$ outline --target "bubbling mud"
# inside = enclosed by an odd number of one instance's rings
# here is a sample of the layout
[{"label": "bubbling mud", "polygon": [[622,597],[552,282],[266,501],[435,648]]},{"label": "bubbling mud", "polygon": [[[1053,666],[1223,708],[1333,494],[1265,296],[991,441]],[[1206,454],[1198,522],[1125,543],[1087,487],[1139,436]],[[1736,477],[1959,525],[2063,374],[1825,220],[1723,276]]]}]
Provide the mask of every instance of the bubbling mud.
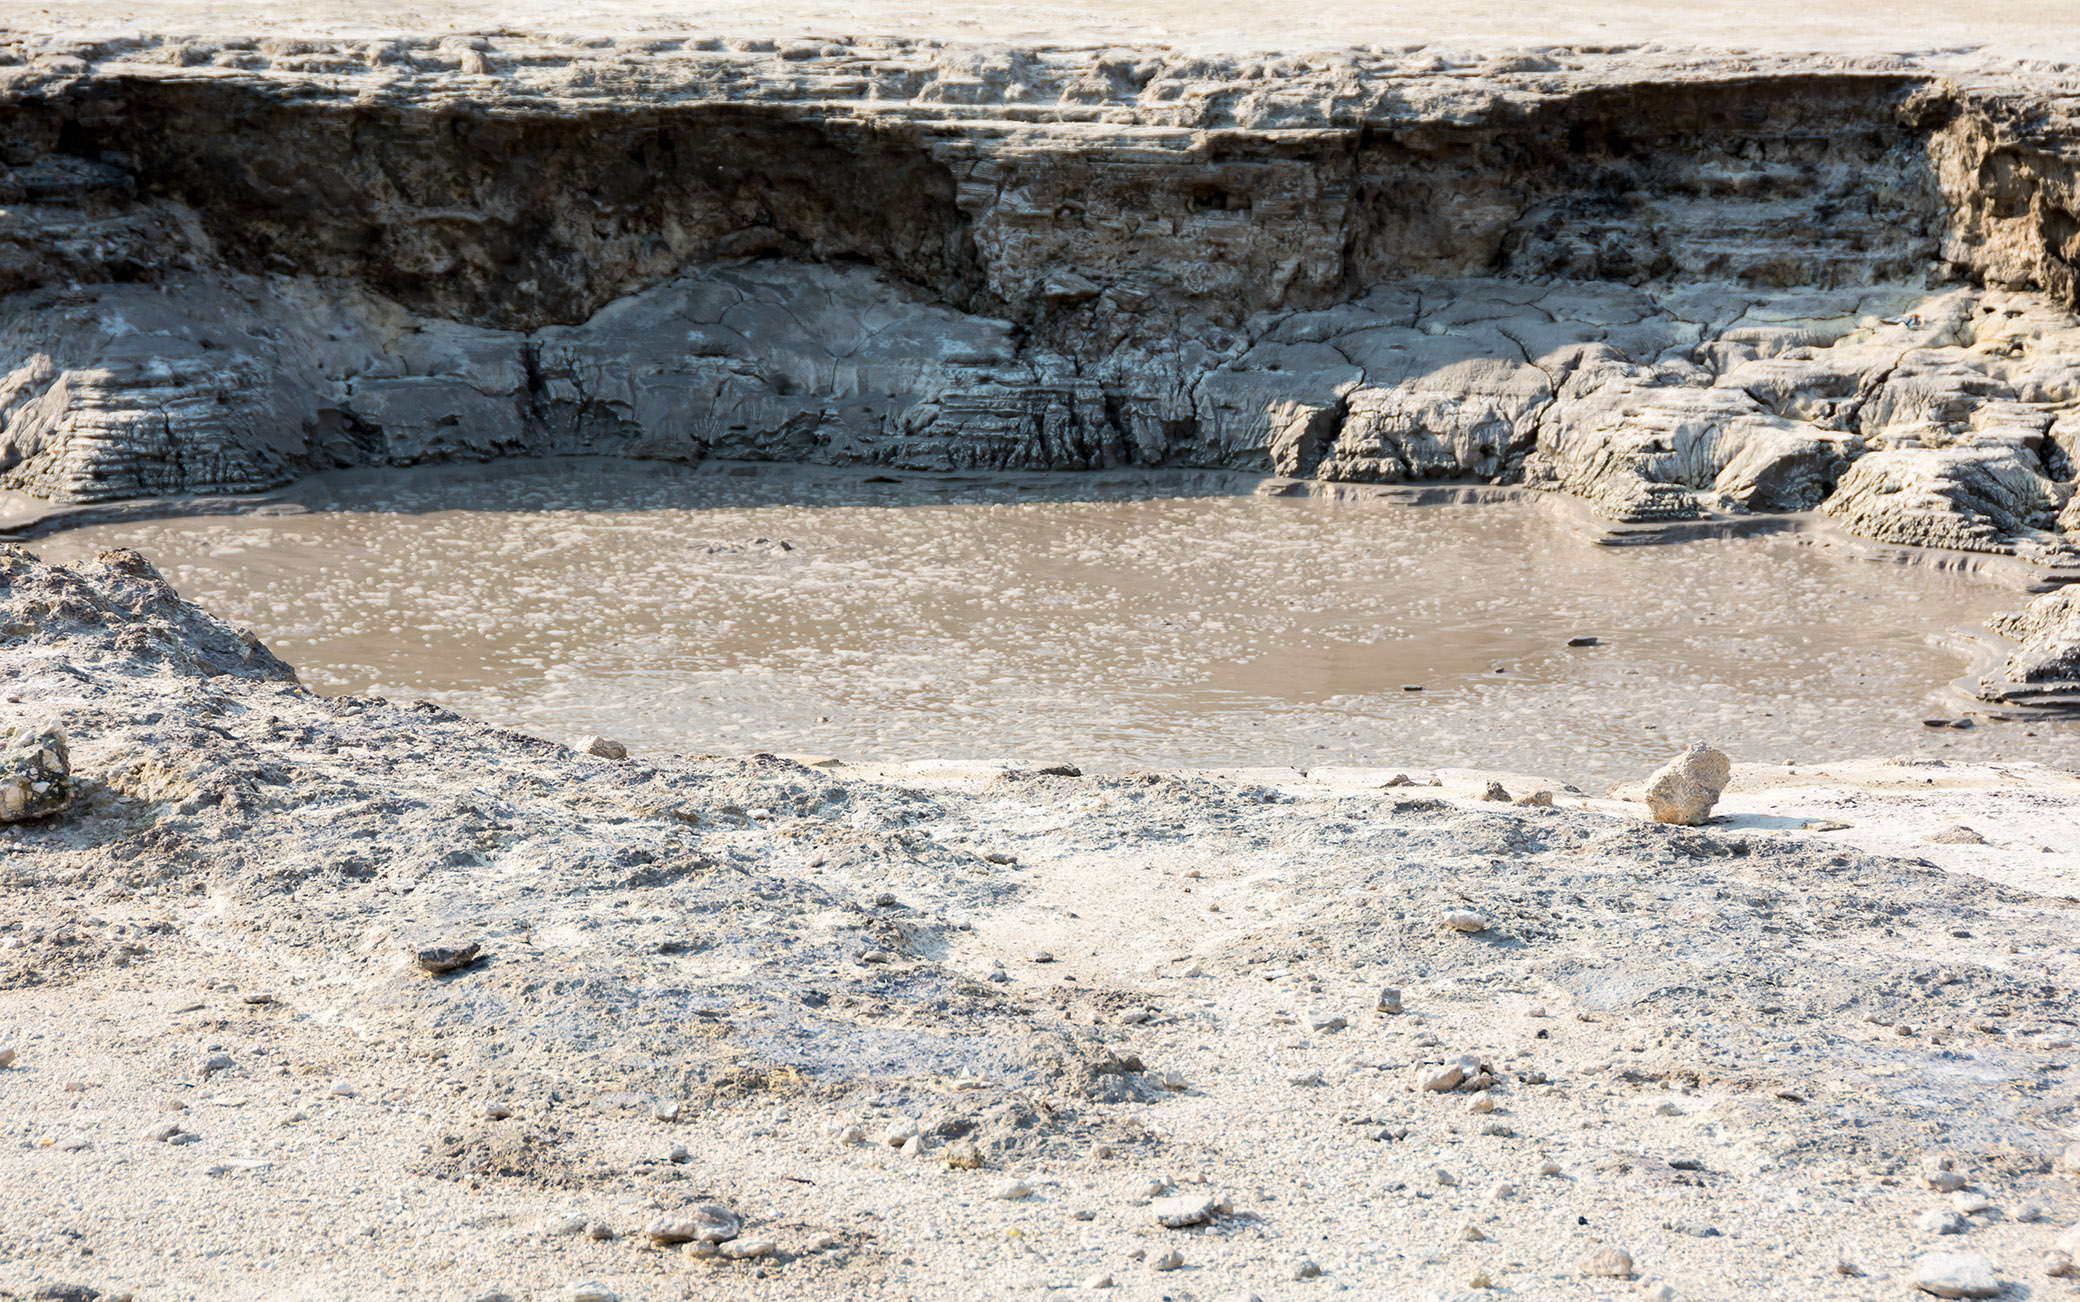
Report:
[{"label": "bubbling mud", "polygon": [[550,737],[597,731],[643,750],[810,753],[850,760],[974,759],[1072,762],[1088,767],[1291,765],[1459,766],[1533,772],[1584,784],[1635,776],[1690,738],[1707,738],[1746,761],[1868,754],[2064,760],[2080,755],[2080,725],[2039,720],[1931,730],[1923,719],[1960,713],[1948,686],[1964,665],[1931,631],[1980,621],[2016,598],[1982,579],[1925,566],[1885,565],[1819,531],[1704,538],[1657,546],[1597,546],[1573,504],[1533,494],[1424,494],[1364,487],[1326,496],[1271,496],[1252,477],[1210,473],[948,476],[574,460],[323,475],[235,513],[84,525],[37,542],[46,559],[69,564],[114,545],[141,549],[189,599],[254,629],[316,689],[427,700]]}]

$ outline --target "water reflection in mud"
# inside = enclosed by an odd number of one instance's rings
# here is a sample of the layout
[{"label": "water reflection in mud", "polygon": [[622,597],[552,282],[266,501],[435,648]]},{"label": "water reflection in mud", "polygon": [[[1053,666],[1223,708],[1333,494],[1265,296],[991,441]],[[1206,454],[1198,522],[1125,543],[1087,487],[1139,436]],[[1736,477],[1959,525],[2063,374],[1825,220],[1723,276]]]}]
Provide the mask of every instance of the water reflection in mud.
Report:
[{"label": "water reflection in mud", "polygon": [[596,731],[647,748],[832,754],[844,758],[1035,758],[1103,767],[1350,763],[1505,767],[1583,783],[1635,775],[1690,737],[1708,737],[1744,760],[1907,754],[2064,760],[2080,752],[2074,724],[1988,724],[1967,732],[1923,728],[1923,716],[1959,711],[1943,689],[1963,668],[1931,635],[2016,603],[2016,595],[1968,577],[1873,561],[1787,534],[1615,549],[1590,544],[1569,505],[1536,498],[1422,506],[1364,489],[1332,498],[1254,496],[1248,478],[1204,474],[971,478],[577,461],[339,474],[305,482],[259,513],[94,525],[39,540],[34,549],[63,564],[116,544],[142,549],[188,597],[255,629],[317,689],[426,699],[551,737]]}]

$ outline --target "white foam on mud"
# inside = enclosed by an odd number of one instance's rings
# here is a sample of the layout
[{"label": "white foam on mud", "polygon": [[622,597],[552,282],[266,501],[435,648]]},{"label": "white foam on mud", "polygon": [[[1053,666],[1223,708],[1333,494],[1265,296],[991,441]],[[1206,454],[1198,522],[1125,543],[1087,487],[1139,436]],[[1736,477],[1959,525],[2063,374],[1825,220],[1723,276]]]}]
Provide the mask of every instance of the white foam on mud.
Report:
[{"label": "white foam on mud", "polygon": [[140,548],[190,600],[252,627],[316,689],[424,699],[550,737],[597,732],[645,749],[826,754],[849,760],[1066,759],[1089,767],[1366,764],[1495,767],[1583,782],[1632,777],[1690,738],[1706,737],[1746,761],[1861,754],[2021,758],[2063,763],[2080,752],[2076,724],[1986,723],[1969,731],[1926,729],[1923,717],[1960,711],[1946,689],[1961,663],[1934,635],[2016,603],[2014,591],[1932,568],[1880,564],[1806,534],[1700,539],[1667,546],[1597,547],[1567,505],[1538,498],[1425,506],[1366,489],[1322,497],[1256,496],[1248,476],[1160,474],[952,477],[719,466],[687,468],[584,460],[322,475],[252,512],[85,526],[35,543],[45,558],[68,564],[112,545]]}]

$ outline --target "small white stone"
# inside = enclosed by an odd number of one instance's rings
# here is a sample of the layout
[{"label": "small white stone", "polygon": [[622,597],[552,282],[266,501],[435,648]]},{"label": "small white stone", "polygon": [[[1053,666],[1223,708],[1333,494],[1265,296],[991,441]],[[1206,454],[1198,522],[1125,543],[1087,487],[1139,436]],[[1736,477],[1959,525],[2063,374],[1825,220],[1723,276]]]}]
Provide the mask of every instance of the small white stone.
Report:
[{"label": "small white stone", "polygon": [[644,1232],[653,1243],[670,1244],[687,1242],[720,1243],[737,1237],[741,1227],[737,1217],[722,1206],[715,1204],[700,1204],[665,1213],[654,1219]]},{"label": "small white stone", "polygon": [[1964,1188],[1969,1182],[1963,1174],[1955,1170],[1952,1158],[1931,1154],[1923,1158],[1920,1164],[1920,1173],[1925,1184],[1934,1191],[1948,1193]]},{"label": "small white stone", "polygon": [[1968,1227],[1967,1223],[1953,1212],[1939,1208],[1930,1208],[1919,1215],[1915,1222],[1916,1229],[1924,1233],[1939,1235],[1954,1235],[1964,1233]]},{"label": "small white stone", "polygon": [[773,1256],[778,1250],[777,1242],[773,1238],[762,1236],[747,1236],[722,1243],[719,1247],[719,1255],[726,1259],[740,1260]]},{"label": "small white stone", "polygon": [[568,1302],[619,1302],[619,1296],[605,1286],[595,1282],[580,1282],[569,1285],[565,1293]]},{"label": "small white stone", "polygon": [[1001,1181],[991,1187],[987,1194],[990,1199],[1009,1201],[1017,1201],[1031,1197],[1033,1191],[1027,1184],[1020,1180],[1014,1178]]},{"label": "small white stone", "polygon": [[1577,1262],[1577,1272],[1586,1278],[1630,1278],[1635,1272],[1633,1259],[1627,1250],[1617,1247],[1607,1246],[1592,1250]]},{"label": "small white stone", "polygon": [[1487,1197],[1491,1200],[1499,1201],[1509,1199],[1517,1193],[1517,1186],[1505,1180],[1491,1185],[1487,1192]]},{"label": "small white stone", "polygon": [[901,1147],[920,1133],[920,1125],[916,1119],[904,1117],[894,1120],[882,1131],[881,1142],[892,1147]]},{"label": "small white stone", "polygon": [[2001,1290],[1994,1263],[1984,1255],[1939,1253],[1926,1255],[1916,1261],[1912,1277],[1913,1287],[1941,1298],[1989,1298],[1998,1296]]},{"label": "small white stone", "polygon": [[1082,1288],[1089,1290],[1100,1290],[1109,1289],[1115,1287],[1113,1277],[1106,1273],[1100,1273],[1089,1277],[1083,1281]]},{"label": "small white stone", "polygon": [[2041,1262],[2043,1273],[2054,1278],[2073,1278],[2078,1272],[2074,1257],[2068,1253],[2054,1249],[2045,1254]]},{"label": "small white stone", "polygon": [[1433,1171],[1433,1178],[1436,1184],[1441,1187],[1455,1187],[1458,1182],[1455,1176],[1448,1169],[1438,1168]]},{"label": "small white stone", "polygon": [[843,1146],[854,1146],[866,1143],[866,1137],[863,1131],[857,1126],[845,1126],[837,1132],[835,1139],[837,1143]]},{"label": "small white stone", "polygon": [[14,1045],[0,1045],[0,1069],[4,1069],[10,1066],[17,1060],[18,1050]]},{"label": "small white stone", "polygon": [[1983,1213],[1993,1209],[1993,1202],[1983,1194],[1971,1191],[1958,1191],[1951,1195],[1950,1204],[1958,1214],[1967,1216]]},{"label": "small white stone", "polygon": [[1492,1113],[1498,1105],[1492,1095],[1484,1093],[1473,1096],[1466,1105],[1466,1111],[1472,1114],[1485,1114]]},{"label": "small white stone", "polygon": [[355,1086],[345,1080],[332,1080],[325,1088],[325,1092],[332,1096],[349,1098],[358,1097],[359,1091]]},{"label": "small white stone", "polygon": [[900,1152],[906,1156],[920,1156],[924,1151],[924,1146],[921,1137],[917,1135],[911,1135],[900,1147]]},{"label": "small white stone", "polygon": [[1665,1282],[1657,1281],[1650,1281],[1642,1285],[1639,1295],[1644,1302],[1675,1302],[1677,1295],[1673,1287]]},{"label": "small white stone", "polygon": [[1206,1223],[1215,1215],[1216,1199],[1209,1195],[1182,1195],[1155,1200],[1149,1212],[1157,1223],[1166,1228],[1179,1229]]},{"label": "small white stone", "polygon": [[1184,1264],[1184,1258],[1176,1249],[1169,1249],[1157,1256],[1150,1264],[1152,1270],[1159,1272],[1171,1272],[1182,1268]]},{"label": "small white stone", "polygon": [[1401,991],[1394,987],[1384,987],[1381,992],[1376,1004],[1377,1011],[1387,1014],[1400,1014],[1403,1010]]},{"label": "small white stone", "polygon": [[1441,915],[1440,922],[1444,927],[1458,932],[1470,934],[1486,931],[1492,924],[1491,919],[1478,911],[1467,909],[1455,909],[1447,911]]},{"label": "small white stone", "polygon": [[1540,1176],[1549,1177],[1559,1177],[1562,1173],[1562,1167],[1558,1162],[1548,1159],[1540,1163],[1537,1168],[1537,1172]]},{"label": "small white stone", "polygon": [[1135,1006],[1122,1010],[1116,1018],[1119,1023],[1125,1025],[1136,1025],[1148,1022],[1152,1015],[1151,1011],[1145,1007]]}]

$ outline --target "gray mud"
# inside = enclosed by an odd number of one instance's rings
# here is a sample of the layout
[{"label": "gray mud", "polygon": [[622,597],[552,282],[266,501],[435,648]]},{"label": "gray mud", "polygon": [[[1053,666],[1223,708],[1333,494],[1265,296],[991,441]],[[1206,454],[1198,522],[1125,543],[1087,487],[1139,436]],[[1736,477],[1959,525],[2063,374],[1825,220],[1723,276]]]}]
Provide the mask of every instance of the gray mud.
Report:
[{"label": "gray mud", "polygon": [[1891,563],[1829,531],[1775,518],[1759,536],[1693,537],[1676,546],[1602,546],[1575,503],[1531,493],[1348,487],[1325,497],[1254,492],[1277,481],[1218,473],[944,476],[556,461],[492,467],[343,472],[310,480],[247,512],[82,526],[35,544],[57,564],[127,545],[152,556],[183,595],[254,629],[318,691],[429,699],[472,716],[552,736],[599,732],[650,750],[810,753],[853,760],[1064,759],[1094,768],[1353,763],[1490,766],[1588,783],[1638,775],[1676,742],[1703,735],[1752,761],[1861,753],[2069,761],[2080,756],[2080,724],[2042,721],[1932,730],[1922,720],[1959,714],[1948,687],[1963,665],[1929,630],[1978,622],[2017,598],[1983,577]]},{"label": "gray mud", "polygon": [[[1105,1277],[1121,1299],[1380,1297],[1537,1299],[1896,1298],[1918,1255],[1957,1244],[2028,1299],[2071,1296],[2042,1262],[2079,1215],[2073,902],[1839,844],[1787,820],[1687,830],[1646,823],[1615,801],[1484,806],[1478,779],[1407,792],[1347,779],[995,773],[889,781],[774,758],[606,761],[424,706],[310,693],[258,642],[174,596],[132,552],[62,570],[0,548],[0,680],[9,714],[64,726],[81,794],[59,816],[7,828],[0,855],[0,1297],[188,1302],[276,1298],[667,1302],[713,1298],[1033,1301]],[[706,1202],[741,1218],[744,1260],[649,1245],[644,1227]],[[1992,802],[2066,819],[2072,796],[2032,769]],[[1205,1224],[1177,1230],[1156,1223],[1158,1195],[1203,1198]],[[1600,1248],[1620,1248],[1652,1294],[1578,1264]],[[473,962],[430,976],[413,958],[429,945],[475,949]],[[1940,1237],[1921,1223],[1957,1205],[1929,1177],[1966,1184],[1969,1206]],[[1484,914],[1478,934],[1440,925],[1457,908]],[[1897,788],[1934,766],[1887,765]]]}]

